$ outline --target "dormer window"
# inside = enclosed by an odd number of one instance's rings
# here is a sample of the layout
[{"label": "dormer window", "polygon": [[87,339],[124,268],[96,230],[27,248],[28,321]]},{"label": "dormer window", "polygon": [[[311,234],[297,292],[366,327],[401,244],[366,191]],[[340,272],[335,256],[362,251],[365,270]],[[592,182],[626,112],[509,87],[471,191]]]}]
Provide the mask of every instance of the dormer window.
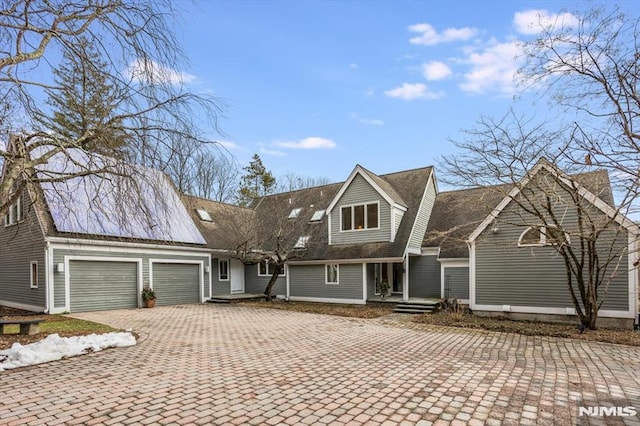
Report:
[{"label": "dormer window", "polygon": [[302,249],[307,247],[308,242],[310,238],[310,236],[302,236],[301,235],[294,246],[294,249]]},{"label": "dormer window", "polygon": [[207,211],[200,209],[196,209],[196,212],[200,220],[208,222],[213,222],[213,221],[210,215]]},{"label": "dormer window", "polygon": [[379,228],[379,202],[374,203],[362,204],[341,207],[341,230],[344,231],[358,230],[371,229],[375,229]]},{"label": "dormer window", "polygon": [[297,218],[302,210],[302,208],[295,208],[293,209],[292,209],[288,217],[288,218],[292,219],[293,218]]},{"label": "dormer window", "polygon": [[319,210],[315,211],[310,220],[310,222],[317,222],[321,221],[325,213],[325,210]]}]

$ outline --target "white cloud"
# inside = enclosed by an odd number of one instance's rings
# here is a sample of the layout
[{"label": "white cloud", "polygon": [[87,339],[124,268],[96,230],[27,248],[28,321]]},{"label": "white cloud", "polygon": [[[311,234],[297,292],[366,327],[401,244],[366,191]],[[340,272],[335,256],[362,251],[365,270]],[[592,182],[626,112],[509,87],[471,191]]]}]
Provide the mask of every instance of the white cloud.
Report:
[{"label": "white cloud", "polygon": [[225,148],[228,150],[232,150],[239,149],[240,147],[237,143],[230,141],[216,141],[216,143]]},{"label": "white cloud", "polygon": [[480,94],[485,93],[492,90],[496,90],[505,95],[515,93],[515,83],[514,78],[519,66],[518,59],[521,52],[517,41],[503,43],[495,43],[478,52],[472,52],[463,62],[469,64],[471,68],[468,72],[464,74],[464,82],[459,85],[462,91]]},{"label": "white cloud", "polygon": [[197,79],[194,75],[184,72],[180,72],[168,67],[153,61],[145,61],[138,59],[129,64],[126,70],[127,75],[134,81],[143,81],[150,84],[158,83],[179,84],[191,83]]},{"label": "white cloud", "polygon": [[401,99],[407,101],[417,99],[437,99],[444,96],[444,92],[433,92],[428,89],[426,85],[419,83],[412,84],[410,83],[403,83],[402,86],[384,92],[386,96],[393,98]]},{"label": "white cloud", "polygon": [[359,123],[363,124],[376,126],[380,126],[384,125],[384,121],[379,119],[375,119],[361,118],[360,120],[359,118]]},{"label": "white cloud", "polygon": [[421,34],[416,37],[410,38],[409,43],[430,46],[431,46],[446,42],[459,41],[464,41],[470,39],[477,33],[477,29],[468,27],[458,28],[450,28],[446,29],[440,33],[437,32],[432,25],[424,23],[409,26],[409,31]]},{"label": "white cloud", "polygon": [[358,64],[354,63],[351,63],[347,66],[351,69],[355,69],[359,68]]},{"label": "white cloud", "polygon": [[579,21],[578,17],[570,13],[550,14],[547,10],[541,9],[534,9],[521,12],[516,12],[513,21],[515,27],[518,32],[525,35],[533,35],[538,34],[544,31],[550,31],[574,27],[578,25]]},{"label": "white cloud", "polygon": [[372,88],[368,88],[370,89],[365,90],[364,95],[367,96],[373,96],[376,92],[376,90]]},{"label": "white cloud", "polygon": [[269,149],[264,147],[260,147],[260,153],[262,154],[274,156],[286,156],[286,153],[281,151]]},{"label": "white cloud", "polygon": [[452,71],[445,63],[438,61],[432,61],[422,65],[423,74],[425,79],[429,81],[440,80],[448,77],[452,75]]},{"label": "white cloud", "polygon": [[293,141],[275,142],[274,144],[279,147],[295,149],[331,149],[336,147],[336,143],[330,139],[319,137],[308,137],[297,141]]}]

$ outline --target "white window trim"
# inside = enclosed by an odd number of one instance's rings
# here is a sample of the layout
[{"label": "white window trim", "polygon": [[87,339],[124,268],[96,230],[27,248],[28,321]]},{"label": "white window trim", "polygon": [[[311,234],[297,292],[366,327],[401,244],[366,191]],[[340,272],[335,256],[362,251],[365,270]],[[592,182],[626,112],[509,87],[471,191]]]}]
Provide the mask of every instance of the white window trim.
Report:
[{"label": "white window trim", "polygon": [[[331,263],[333,264],[325,264],[324,268],[325,270],[325,284],[328,285],[339,285],[339,264]],[[336,268],[336,281],[334,282],[330,282],[329,280],[329,276],[328,271],[330,266],[335,266]]]},{"label": "white window trim", "polygon": [[[340,232],[346,233],[379,230],[381,221],[380,212],[380,200],[373,202],[358,203],[343,205],[339,206],[340,217],[339,226]],[[372,204],[376,204],[377,206],[378,226],[374,228],[372,227],[367,227],[368,223],[368,219],[367,206]],[[365,223],[365,227],[361,229],[357,229],[353,228],[355,225],[355,206],[364,206]],[[342,208],[351,208],[352,228],[353,229],[343,230]]]},{"label": "white window trim", "polygon": [[[546,236],[546,228],[553,228],[558,229],[558,227],[551,225],[540,225],[536,226],[530,226],[525,229],[521,234],[518,240],[518,247],[535,247],[552,246],[552,243],[547,243]],[[539,232],[540,236],[540,243],[522,243],[522,238],[531,230],[537,228]],[[569,233],[565,232],[564,233],[566,244],[571,244]]]},{"label": "white window trim", "polygon": [[[269,277],[271,276],[273,272],[271,268],[273,265],[267,262],[266,265],[266,274],[261,274],[260,271],[260,265],[262,262],[266,262],[266,260],[263,260],[257,264],[258,275],[256,276],[263,277]],[[286,268],[283,268],[283,272],[279,274],[279,277],[286,276]]]},{"label": "white window trim", "polygon": [[[11,226],[17,224],[23,220],[22,201],[22,195],[20,195],[15,202],[9,205],[9,209],[5,215],[5,227]],[[16,206],[18,207],[16,209],[18,218],[16,219],[13,214],[14,210],[13,207]]]},{"label": "white window trim", "polygon": [[[218,259],[218,281],[229,281],[230,279],[230,261],[227,259]],[[227,277],[222,279],[221,274],[221,263],[223,263],[224,261],[227,265],[227,270],[226,268],[227,273]]]},{"label": "white window trim", "polygon": [[[38,265],[38,261],[31,261],[30,264],[30,288],[35,289],[39,288],[38,287],[39,276]],[[35,268],[36,266],[35,283],[34,280],[33,271],[33,267],[35,264]]]}]

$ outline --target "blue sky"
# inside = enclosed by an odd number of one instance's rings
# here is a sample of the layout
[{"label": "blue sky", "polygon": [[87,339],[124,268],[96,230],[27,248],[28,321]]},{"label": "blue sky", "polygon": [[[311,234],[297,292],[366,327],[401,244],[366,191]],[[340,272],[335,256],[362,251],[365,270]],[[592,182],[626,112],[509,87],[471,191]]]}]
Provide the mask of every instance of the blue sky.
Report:
[{"label": "blue sky", "polygon": [[[259,153],[267,167],[277,175],[292,172],[305,176],[322,176],[334,181],[344,180],[357,162],[378,174],[437,164],[441,155],[452,153],[454,148],[447,138],[461,139],[460,129],[472,127],[481,115],[503,116],[518,96],[518,110],[543,118],[547,109],[544,102],[523,95],[511,80],[519,63],[513,59],[518,50],[516,42],[536,36],[531,24],[538,16],[568,20],[574,19],[572,15],[558,15],[563,10],[586,9],[588,3],[529,1],[392,1],[211,1],[194,4],[182,3],[182,15],[175,26],[190,61],[181,79],[191,90],[211,93],[223,100],[225,117],[219,122],[226,135],[213,137],[224,142],[241,166],[246,165],[254,152]],[[623,8],[636,8],[638,1],[622,3]]]}]

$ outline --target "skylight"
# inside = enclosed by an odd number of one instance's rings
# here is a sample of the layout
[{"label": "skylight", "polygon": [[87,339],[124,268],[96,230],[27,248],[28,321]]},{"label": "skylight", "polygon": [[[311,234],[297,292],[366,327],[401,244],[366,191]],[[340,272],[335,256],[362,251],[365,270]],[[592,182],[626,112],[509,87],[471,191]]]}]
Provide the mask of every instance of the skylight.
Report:
[{"label": "skylight", "polygon": [[306,248],[308,242],[310,238],[310,236],[300,236],[298,240],[294,246],[294,248],[299,249]]},{"label": "skylight", "polygon": [[297,218],[299,215],[302,209],[303,208],[294,208],[290,213],[288,217],[289,218]]},{"label": "skylight", "polygon": [[213,222],[213,221],[210,215],[207,211],[200,209],[196,209],[196,211],[199,217],[202,221]]},{"label": "skylight", "polygon": [[316,210],[310,220],[312,222],[314,222],[321,221],[325,213],[325,211],[323,210]]}]

